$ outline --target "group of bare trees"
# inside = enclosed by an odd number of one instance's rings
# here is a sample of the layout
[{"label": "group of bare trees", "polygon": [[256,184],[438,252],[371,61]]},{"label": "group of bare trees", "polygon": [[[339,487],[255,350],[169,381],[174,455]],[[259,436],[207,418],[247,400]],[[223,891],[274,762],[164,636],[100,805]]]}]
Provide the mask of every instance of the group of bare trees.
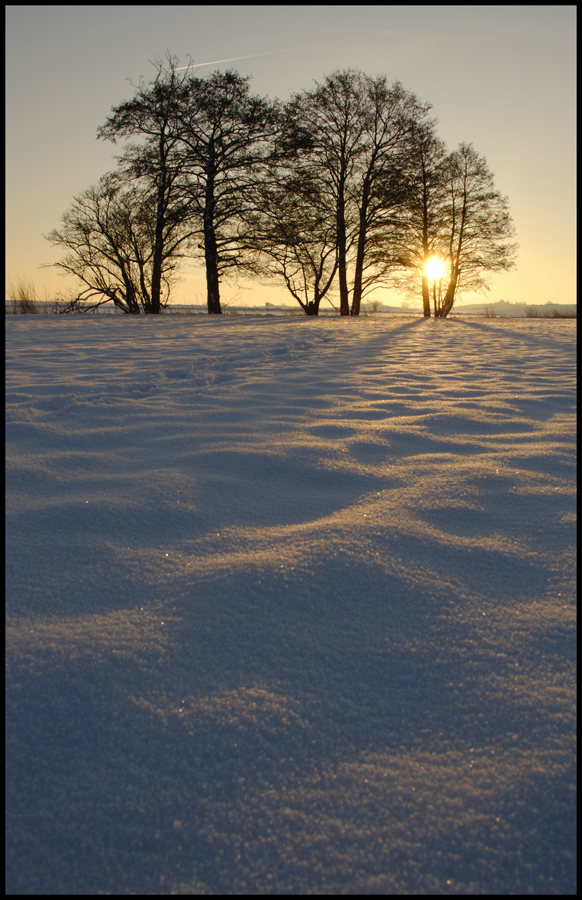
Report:
[{"label": "group of bare trees", "polygon": [[[110,301],[126,313],[158,313],[167,305],[181,258],[201,259],[206,269],[208,313],[221,313],[220,281],[229,277],[254,276],[278,280],[309,315],[317,315],[325,298],[344,315],[358,315],[366,293],[382,284],[422,297],[424,315],[436,315],[447,316],[459,291],[487,287],[487,274],[511,268],[516,252],[507,200],[496,189],[485,159],[466,143],[450,154],[436,134],[429,107],[399,84],[351,70],[335,72],[312,90],[297,93],[286,104],[251,95],[248,79],[233,71],[200,78],[176,69],[175,59],[158,64],[154,80],[137,86],[133,99],[114,108],[97,135],[103,139],[125,142],[115,170],[76,198],[57,229],[46,238],[67,251],[57,267],[76,276],[84,285],[74,304],[86,310]],[[440,260],[439,278],[430,276],[428,261]]]}]

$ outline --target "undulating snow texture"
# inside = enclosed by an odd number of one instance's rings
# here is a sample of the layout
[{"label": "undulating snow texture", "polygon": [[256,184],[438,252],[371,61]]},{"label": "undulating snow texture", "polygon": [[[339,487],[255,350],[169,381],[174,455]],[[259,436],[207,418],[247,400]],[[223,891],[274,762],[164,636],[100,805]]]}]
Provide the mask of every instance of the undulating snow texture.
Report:
[{"label": "undulating snow texture", "polygon": [[575,322],[567,320],[288,319],[257,317],[21,317],[7,317],[8,893],[19,894],[575,894],[574,728]]}]

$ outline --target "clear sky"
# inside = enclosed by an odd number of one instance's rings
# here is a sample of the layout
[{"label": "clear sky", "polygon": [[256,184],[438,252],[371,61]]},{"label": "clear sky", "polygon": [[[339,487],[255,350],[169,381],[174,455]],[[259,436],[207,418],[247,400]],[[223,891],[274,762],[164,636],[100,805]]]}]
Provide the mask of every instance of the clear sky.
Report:
[{"label": "clear sky", "polygon": [[[153,76],[151,61],[169,51],[186,64],[271,53],[199,70],[199,74],[229,67],[253,76],[251,90],[283,100],[337,69],[350,67],[398,81],[433,106],[441,137],[452,150],[461,141],[470,142],[487,159],[499,190],[508,195],[520,245],[517,271],[495,277],[487,300],[575,303],[575,96],[576,8],[572,6],[197,6],[7,6],[6,173],[7,282],[34,282],[41,297],[76,284],[39,265],[57,261],[62,254],[41,236],[56,227],[74,197],[114,167],[115,145],[96,140],[96,132],[113,106],[133,95],[130,81]],[[204,302],[204,274],[200,267],[188,266],[173,298],[189,302]],[[247,284],[237,302],[248,304],[291,299],[287,292]],[[234,298],[237,289],[224,286],[224,299]],[[387,294],[378,298],[397,303],[401,298]],[[273,53],[328,41],[316,47]],[[466,294],[467,303],[481,298]]]}]

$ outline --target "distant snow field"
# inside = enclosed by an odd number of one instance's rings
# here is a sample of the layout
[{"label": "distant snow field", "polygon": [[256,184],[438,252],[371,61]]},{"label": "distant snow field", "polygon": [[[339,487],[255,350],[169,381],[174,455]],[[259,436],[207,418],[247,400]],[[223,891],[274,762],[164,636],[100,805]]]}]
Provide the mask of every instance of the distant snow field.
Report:
[{"label": "distant snow field", "polygon": [[575,320],[367,318],[7,316],[7,894],[575,894]]}]

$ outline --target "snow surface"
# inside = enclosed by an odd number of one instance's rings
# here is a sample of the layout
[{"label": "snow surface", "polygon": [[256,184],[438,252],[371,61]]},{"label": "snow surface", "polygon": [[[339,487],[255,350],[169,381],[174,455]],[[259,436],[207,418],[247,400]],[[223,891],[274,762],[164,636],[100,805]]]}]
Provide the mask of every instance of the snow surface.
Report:
[{"label": "snow surface", "polygon": [[575,324],[572,320],[294,319],[255,317],[19,317],[7,317],[7,423],[8,893],[280,894],[575,894],[574,776]]}]

